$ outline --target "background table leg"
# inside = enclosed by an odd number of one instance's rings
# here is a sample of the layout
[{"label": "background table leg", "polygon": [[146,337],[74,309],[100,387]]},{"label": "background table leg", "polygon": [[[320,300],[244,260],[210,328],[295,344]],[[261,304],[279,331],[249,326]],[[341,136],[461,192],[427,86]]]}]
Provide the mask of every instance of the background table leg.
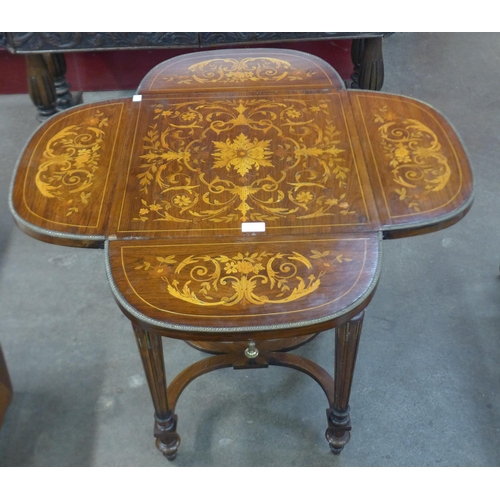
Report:
[{"label": "background table leg", "polygon": [[43,54],[27,54],[25,57],[26,63],[28,86],[29,94],[38,111],[37,117],[39,121],[43,121],[57,112],[56,103],[57,99],[54,79],[48,67]]},{"label": "background table leg", "polygon": [[167,394],[167,384],[166,380],[161,336],[152,334],[135,325],[133,327],[146,376],[149,386],[155,410],[155,418],[154,435],[156,438],[156,446],[169,461],[174,459],[180,444],[180,438],[176,431],[177,422],[177,418],[169,408]]},{"label": "background table leg", "polygon": [[363,311],[343,325],[336,328],[335,339],[335,365],[334,388],[334,401],[330,408],[327,410],[328,426],[326,433],[326,437],[331,449],[334,454],[339,454],[350,439],[350,432],[351,428],[349,412],[349,401],[355,365],[364,315]]},{"label": "background table leg", "polygon": [[76,92],[73,96],[70,90],[70,85],[66,78],[66,61],[64,53],[45,53],[44,58],[48,69],[53,78],[56,94],[56,106],[57,110],[64,110],[82,102],[82,92]]},{"label": "background table leg", "polygon": [[351,56],[354,66],[354,72],[351,77],[352,79],[352,87],[370,90],[381,90],[384,79],[384,67],[382,49],[382,37],[370,38],[356,39],[352,41],[351,52]]}]

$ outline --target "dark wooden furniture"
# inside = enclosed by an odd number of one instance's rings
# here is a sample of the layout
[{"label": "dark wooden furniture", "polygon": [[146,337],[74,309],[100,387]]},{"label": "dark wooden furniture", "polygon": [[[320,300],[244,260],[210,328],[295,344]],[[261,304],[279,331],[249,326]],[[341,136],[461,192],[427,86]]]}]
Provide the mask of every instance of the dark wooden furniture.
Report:
[{"label": "dark wooden furniture", "polygon": [[[132,323],[154,403],[157,446],[167,458],[174,459],[180,442],[174,406],[186,385],[200,375],[222,367],[261,368],[271,365],[287,366],[310,375],[323,389],[328,401],[326,437],[333,453],[340,453],[350,436],[349,399],[364,312],[373,295],[380,275],[380,239],[409,236],[444,228],[458,221],[470,209],[473,181],[468,161],[458,137],[445,119],[426,104],[405,97],[360,90],[346,90],[336,72],[325,61],[301,52],[264,48],[194,53],[164,62],[144,77],[136,96],[76,107],[49,119],[33,136],[19,162],[11,197],[12,212],[19,227],[35,238],[57,244],[105,248],[107,276],[118,305]],[[193,347],[213,354],[182,371],[166,388],[162,336],[185,340]],[[314,362],[288,352],[329,329],[335,329],[334,377]]]},{"label": "dark wooden furniture", "polygon": [[382,38],[391,33],[337,32],[280,32],[276,33],[264,32],[187,32],[143,33],[139,32],[123,33],[104,32],[84,33],[62,32],[0,32],[0,44],[12,53],[25,54],[26,58],[29,93],[38,110],[38,118],[42,121],[59,110],[63,110],[81,102],[81,92],[72,94],[65,76],[66,72],[65,52],[165,48],[204,48],[256,44],[271,44],[279,42],[293,42],[315,40],[353,39],[351,54],[354,70],[350,84],[355,88],[380,90],[383,84],[384,72],[382,49]]},{"label": "dark wooden furniture", "polygon": [[6,362],[3,353],[1,345],[0,346],[0,428],[1,426],[8,407],[11,401],[12,397],[12,386]]}]

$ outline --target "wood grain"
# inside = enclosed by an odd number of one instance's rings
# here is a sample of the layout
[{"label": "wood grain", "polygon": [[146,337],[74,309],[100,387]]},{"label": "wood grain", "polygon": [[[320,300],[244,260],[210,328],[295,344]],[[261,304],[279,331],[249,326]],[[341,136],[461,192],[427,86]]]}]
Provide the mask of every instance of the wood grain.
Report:
[{"label": "wood grain", "polygon": [[383,231],[391,233],[395,237],[408,231],[426,232],[427,228],[445,223],[450,224],[459,220],[468,209],[472,200],[472,177],[468,158],[456,133],[442,115],[424,103],[405,97],[358,91],[349,94],[357,126],[365,146],[363,152],[369,169],[370,181],[376,197],[378,211]]},{"label": "wood grain", "polygon": [[110,242],[108,266],[113,291],[124,307],[130,306],[129,313],[151,323],[148,327],[162,327],[169,331],[178,330],[176,336],[190,338],[193,330],[212,332],[250,332],[262,330],[275,330],[275,338],[280,338],[283,330],[314,325],[321,331],[335,325],[337,317],[354,305],[366,306],[373,294],[378,279],[379,243],[377,235],[369,234],[362,237],[355,235],[344,235],[334,238],[309,238],[289,237],[282,240],[271,238],[241,237],[237,242],[226,239],[208,239],[195,243],[188,241],[174,242],[169,240]]},{"label": "wood grain", "polygon": [[90,239],[100,237],[103,241],[108,233],[109,215],[126,136],[125,125],[128,117],[129,99],[118,100],[80,106],[69,111],[61,113],[45,123],[37,130],[20,158],[13,191],[13,208],[17,223],[22,229],[31,234],[40,233],[40,239],[56,241],[59,237],[74,246],[88,246]]},{"label": "wood grain", "polygon": [[363,231],[377,228],[377,215],[374,209],[370,184],[362,181],[365,176],[362,153],[355,137],[351,137],[347,122],[345,104],[340,94],[309,93],[299,97],[293,93],[258,96],[247,93],[228,98],[200,97],[191,93],[179,98],[145,98],[136,105],[135,130],[126,177],[118,190],[122,194],[115,204],[116,233],[119,237],[136,236],[152,238],[238,234],[242,222],[265,221],[267,234],[316,232]]},{"label": "wood grain", "polygon": [[[467,157],[455,131],[440,114],[427,105],[408,98],[378,93],[344,89],[327,63],[297,51],[262,49],[203,52],[166,61],[150,72],[139,89],[144,95],[140,103],[127,99],[77,107],[49,120],[36,132],[21,157],[13,189],[12,206],[18,224],[31,235],[53,243],[101,247],[106,239],[238,236],[243,221],[265,221],[267,235],[311,235],[383,231],[384,237],[398,237],[439,229],[458,221],[468,210],[472,197],[472,178]],[[175,80],[186,72],[192,76]],[[234,80],[237,87],[225,84]]]},{"label": "wood grain", "polygon": [[[467,157],[455,131],[441,115],[426,104],[404,97],[357,90],[346,90],[330,66],[317,58],[294,50],[244,49],[198,53],[171,59],[153,69],[139,86],[140,100],[123,99],[76,107],[47,121],[34,135],[20,159],[11,200],[17,223],[31,235],[53,243],[102,247],[109,240],[109,276],[126,314],[160,330],[213,332],[283,330],[286,325],[311,325],[331,321],[371,296],[378,270],[378,240],[435,230],[458,221],[468,210],[472,197],[472,178]],[[265,233],[242,233],[242,223],[264,222]]]},{"label": "wood grain", "polygon": [[233,92],[244,89],[260,90],[269,89],[297,89],[301,91],[315,89],[341,89],[345,87],[339,75],[330,65],[320,58],[293,50],[279,49],[241,49],[237,50],[218,50],[175,57],[156,66],[143,80],[139,86],[138,93],[145,94],[183,93],[193,91]]}]

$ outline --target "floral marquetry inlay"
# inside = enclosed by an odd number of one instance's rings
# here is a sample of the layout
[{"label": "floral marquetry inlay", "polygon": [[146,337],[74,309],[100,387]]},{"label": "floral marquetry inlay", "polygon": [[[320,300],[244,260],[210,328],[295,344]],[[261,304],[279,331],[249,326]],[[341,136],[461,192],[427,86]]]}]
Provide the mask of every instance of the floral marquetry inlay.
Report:
[{"label": "floral marquetry inlay", "polygon": [[216,162],[213,164],[213,168],[218,168],[225,167],[228,171],[233,167],[242,177],[253,168],[258,171],[261,166],[274,167],[269,158],[273,154],[269,149],[270,140],[266,140],[260,141],[255,137],[252,143],[242,132],[232,141],[228,138],[226,142],[212,141],[217,149],[212,155],[216,158]]},{"label": "floral marquetry inlay", "polygon": [[139,161],[131,179],[136,178],[133,190],[140,193],[140,203],[132,217],[133,221],[154,224],[165,222],[196,223],[206,220],[216,224],[237,224],[247,221],[276,221],[288,219],[317,219],[319,223],[358,223],[358,217],[365,217],[365,207],[358,202],[354,207],[346,194],[350,184],[359,182],[353,168],[349,142],[344,129],[340,109],[334,110],[331,98],[316,96],[292,97],[272,100],[264,98],[225,100],[198,99],[188,102],[150,104],[148,112],[151,119],[138,150]]},{"label": "floral marquetry inlay", "polygon": [[316,72],[310,69],[306,70],[296,68],[289,62],[281,59],[269,57],[247,57],[242,59],[232,58],[218,58],[200,62],[190,66],[186,75],[173,75],[162,79],[167,82],[176,82],[180,85],[211,83],[229,84],[234,83],[263,81],[267,82],[294,81],[303,81],[313,77]]},{"label": "floral marquetry inlay", "polygon": [[35,180],[38,191],[46,198],[55,198],[67,206],[67,217],[79,212],[81,208],[87,206],[91,200],[95,176],[100,167],[101,148],[105,137],[108,124],[108,118],[101,110],[97,110],[79,125],[70,125],[65,127],[48,139],[39,164]]},{"label": "floral marquetry inlay", "polygon": [[380,124],[378,131],[382,146],[393,177],[393,181],[397,186],[394,190],[400,200],[407,204],[408,208],[416,212],[421,212],[421,204],[431,193],[443,190],[450,180],[451,170],[447,157],[443,154],[441,145],[435,132],[418,120],[409,118],[401,118],[385,106],[375,115],[374,122]]},{"label": "floral marquetry inlay", "polygon": [[328,272],[333,273],[337,265],[349,263],[352,259],[340,253],[334,255],[329,251],[312,250],[307,256],[298,252],[284,253],[262,251],[213,256],[209,255],[192,255],[181,259],[175,255],[157,256],[150,260],[145,260],[134,269],[147,273],[151,279],[159,279],[167,283],[166,292],[172,297],[201,306],[231,306],[239,304],[281,304],[294,301],[312,293],[321,286],[323,275]]}]

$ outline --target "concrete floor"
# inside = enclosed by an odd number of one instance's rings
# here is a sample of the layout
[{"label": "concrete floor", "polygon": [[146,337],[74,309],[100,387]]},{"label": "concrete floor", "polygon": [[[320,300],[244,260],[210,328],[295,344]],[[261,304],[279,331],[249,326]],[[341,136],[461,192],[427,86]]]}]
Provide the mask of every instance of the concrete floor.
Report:
[{"label": "concrete floor", "polygon": [[[383,243],[383,268],[378,290],[367,311],[351,397],[352,439],[340,456],[332,455],[324,438],[326,401],[320,388],[307,376],[281,368],[251,371],[224,370],[199,378],[185,390],[177,407],[182,444],[175,462],[167,462],[154,446],[151,401],[130,325],[113,301],[105,275],[103,251],[54,246],[31,239],[15,226],[8,207],[9,184],[17,158],[38,124],[28,95],[0,96],[0,339],[16,393],[0,432],[0,466],[141,466],[164,467],[212,466],[316,466],[320,467],[395,466],[500,466],[500,232],[499,228],[500,200],[500,33],[396,33],[384,42],[386,78],[383,91],[415,97],[432,105],[449,119],[463,139],[475,171],[476,200],[471,212],[457,225],[434,234]],[[166,340],[167,375],[171,378],[188,363],[204,356],[179,341]],[[327,331],[301,351],[325,367],[333,367],[333,336]],[[84,94],[85,103],[132,93],[128,92]]]}]

